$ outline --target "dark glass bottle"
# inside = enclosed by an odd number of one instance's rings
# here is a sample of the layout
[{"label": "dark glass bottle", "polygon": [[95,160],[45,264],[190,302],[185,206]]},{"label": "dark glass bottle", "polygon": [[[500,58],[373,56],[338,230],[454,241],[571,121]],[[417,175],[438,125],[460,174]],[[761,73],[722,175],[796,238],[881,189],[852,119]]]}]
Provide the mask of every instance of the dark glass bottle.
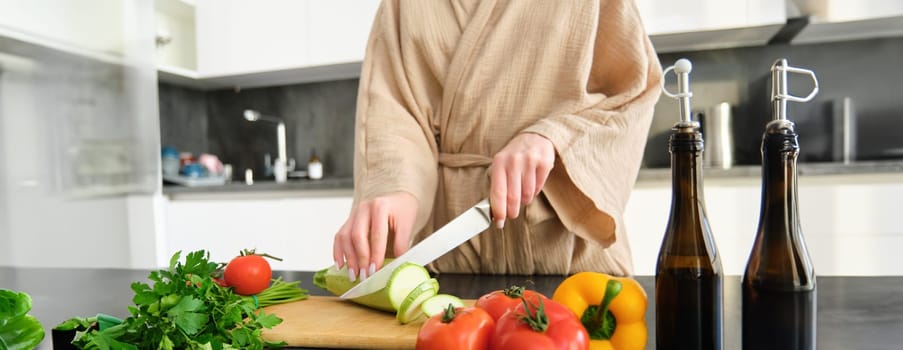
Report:
[{"label": "dark glass bottle", "polygon": [[[778,101],[782,104],[775,107],[775,119],[767,125],[762,142],[762,198],[760,216],[756,237],[746,268],[742,284],[742,343],[745,350],[765,349],[769,350],[816,349],[816,280],[814,271],[799,224],[796,165],[799,152],[798,138],[792,122],[786,120],[785,114],[786,108],[785,101]],[[785,74],[786,61],[780,60],[776,66],[781,74]],[[786,94],[777,92],[777,99]]]},{"label": "dark glass bottle", "polygon": [[[672,174],[672,200],[670,216],[658,258],[655,282],[656,348],[661,350],[674,349],[723,349],[722,269],[719,255],[707,220],[702,189],[702,162],[703,140],[697,123],[682,115],[682,120],[675,125],[669,142]],[[689,114],[689,101],[682,101],[682,114]],[[675,69],[680,82],[681,70]]]}]

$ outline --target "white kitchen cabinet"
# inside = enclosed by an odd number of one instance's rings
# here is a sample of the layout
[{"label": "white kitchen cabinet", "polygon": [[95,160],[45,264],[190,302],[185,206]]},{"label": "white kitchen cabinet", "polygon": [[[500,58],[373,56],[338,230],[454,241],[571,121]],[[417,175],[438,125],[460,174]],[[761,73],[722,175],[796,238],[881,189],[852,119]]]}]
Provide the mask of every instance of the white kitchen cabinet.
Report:
[{"label": "white kitchen cabinet", "polygon": [[[134,7],[135,3],[116,0],[95,0],[74,2],[66,0],[38,0],[32,1],[0,0],[0,34],[35,42],[44,46],[69,48],[73,50],[118,56],[123,53],[126,35],[123,30],[127,8]],[[88,7],[92,11],[85,11]]]},{"label": "white kitchen cabinet", "polygon": [[217,76],[241,74],[288,69],[306,66],[308,62],[309,12],[310,1],[282,0],[265,0],[259,1],[237,0],[199,0],[196,7],[198,73],[202,76]]},{"label": "white kitchen cabinet", "polygon": [[379,5],[380,0],[315,0],[309,2],[309,30],[308,51],[309,65],[329,65],[362,61],[373,20]]},{"label": "white kitchen cabinet", "polygon": [[[183,69],[184,66],[167,65],[161,68],[161,78],[167,81],[204,88],[255,87],[354,78],[358,77],[372,22],[379,5],[380,0],[197,0],[195,9],[197,70]],[[639,0],[638,4],[647,30],[658,52],[707,49],[765,44],[786,22],[786,0],[693,0],[681,2],[664,2],[652,0]],[[184,0],[165,0],[169,2]]]},{"label": "white kitchen cabinet", "polygon": [[259,1],[237,0],[198,0],[196,11],[198,75],[203,78],[231,76],[277,71],[290,73],[306,68],[362,61],[371,24],[379,3],[378,0],[357,1],[347,0],[271,0]]},{"label": "white kitchen cabinet", "polygon": [[156,18],[156,53],[157,65],[162,70],[168,72],[188,72],[189,75],[197,70],[195,23],[195,4],[186,0],[155,0]]},{"label": "white kitchen cabinet", "polygon": [[[799,210],[802,230],[817,274],[826,275],[903,275],[903,266],[899,262],[899,247],[903,247],[903,225],[900,225],[899,198],[903,197],[903,174],[857,175],[805,176],[799,178]],[[760,206],[761,186],[758,178],[731,179],[719,178],[707,178],[704,187],[705,198],[708,217],[726,275],[742,275],[756,234]],[[625,224],[632,247],[636,275],[654,275],[657,258],[670,210],[671,191],[670,182],[640,182],[633,193],[627,208]]]},{"label": "white kitchen cabinet", "polygon": [[810,16],[811,23],[804,28],[794,39],[792,43],[809,43],[897,36],[903,35],[903,1],[895,0],[793,0],[802,16]]},{"label": "white kitchen cabinet", "polygon": [[786,0],[699,0],[675,1],[637,0],[637,5],[641,13],[645,28],[658,53],[666,52],[709,49],[745,46],[764,45],[774,36],[786,22]]},{"label": "white kitchen cabinet", "polygon": [[272,268],[282,270],[317,270],[333,264],[332,247],[334,235],[344,222],[351,208],[352,200],[350,193],[310,197],[285,196],[274,198],[250,198],[232,197],[227,193],[218,194],[208,199],[183,199],[167,200],[165,207],[165,231],[162,242],[163,251],[157,254],[159,265],[164,266],[168,263],[169,256],[177,251],[187,252],[203,249],[209,251],[214,261],[227,262],[243,249],[252,249],[282,258],[283,262],[271,261]]}]

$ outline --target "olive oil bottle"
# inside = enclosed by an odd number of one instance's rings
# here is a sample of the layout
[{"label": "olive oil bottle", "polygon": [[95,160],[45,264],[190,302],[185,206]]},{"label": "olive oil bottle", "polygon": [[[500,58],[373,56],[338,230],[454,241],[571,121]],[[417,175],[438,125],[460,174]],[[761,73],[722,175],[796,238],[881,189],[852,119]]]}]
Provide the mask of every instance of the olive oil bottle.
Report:
[{"label": "olive oil bottle", "polygon": [[[811,71],[788,66],[786,59],[779,59],[772,67],[772,90],[773,120],[767,124],[762,141],[762,194],[760,216],[757,232],[742,281],[742,344],[744,350],[765,349],[769,350],[816,349],[816,280],[814,271],[800,227],[797,193],[797,176],[796,165],[799,152],[798,138],[793,121],[786,120],[787,101],[805,102],[812,98],[818,90],[817,80]],[[815,83],[815,89],[807,98],[799,98],[788,94],[786,77],[788,72],[809,74]]]},{"label": "olive oil bottle", "polygon": [[689,71],[693,68],[688,60],[680,59],[673,66],[666,69],[665,73],[673,69],[677,76],[679,93],[675,94],[664,91],[668,95],[679,99],[681,120],[673,126],[669,144],[671,157],[672,197],[670,216],[658,257],[655,280],[656,349],[723,349],[723,317],[722,286],[723,273],[719,254],[707,219],[702,188],[702,165],[703,139],[697,122],[690,119]]}]

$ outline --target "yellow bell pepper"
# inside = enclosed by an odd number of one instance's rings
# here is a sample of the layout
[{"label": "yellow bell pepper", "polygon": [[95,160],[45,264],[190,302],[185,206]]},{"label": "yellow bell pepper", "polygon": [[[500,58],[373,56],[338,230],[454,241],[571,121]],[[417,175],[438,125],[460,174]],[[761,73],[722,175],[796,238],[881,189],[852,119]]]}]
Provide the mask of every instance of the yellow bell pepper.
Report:
[{"label": "yellow bell pepper", "polygon": [[615,350],[644,349],[647,341],[647,328],[644,317],[647,306],[647,297],[645,292],[636,280],[629,278],[619,278],[596,272],[580,272],[564,280],[556,289],[552,299],[562,304],[575,313],[580,319],[590,336],[590,350]]}]

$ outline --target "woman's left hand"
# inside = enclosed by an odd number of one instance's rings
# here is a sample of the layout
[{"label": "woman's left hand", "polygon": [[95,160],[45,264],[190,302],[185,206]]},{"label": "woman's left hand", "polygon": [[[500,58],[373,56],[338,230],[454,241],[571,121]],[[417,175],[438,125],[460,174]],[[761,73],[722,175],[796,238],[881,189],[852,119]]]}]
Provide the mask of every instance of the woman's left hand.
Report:
[{"label": "woman's left hand", "polygon": [[496,222],[497,227],[502,228],[507,217],[513,219],[518,217],[521,205],[529,204],[541,190],[554,164],[555,158],[555,151],[554,146],[550,140],[538,134],[532,133],[521,133],[516,136],[493,157],[491,168],[490,201],[492,216]]}]

